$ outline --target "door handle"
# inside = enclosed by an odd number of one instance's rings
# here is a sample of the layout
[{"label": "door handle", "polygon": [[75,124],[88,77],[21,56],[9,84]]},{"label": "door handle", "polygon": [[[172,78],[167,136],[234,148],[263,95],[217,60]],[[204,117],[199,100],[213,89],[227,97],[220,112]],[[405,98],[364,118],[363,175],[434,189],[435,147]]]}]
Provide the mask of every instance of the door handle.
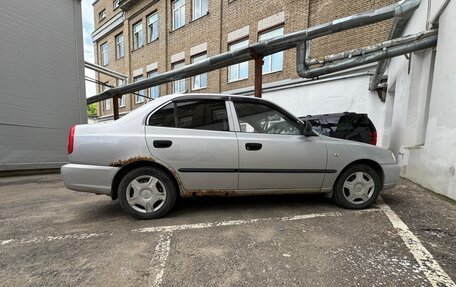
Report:
[{"label": "door handle", "polygon": [[260,143],[246,143],[245,146],[246,150],[251,151],[256,151],[261,149],[262,148],[262,144]]},{"label": "door handle", "polygon": [[153,142],[153,146],[156,148],[168,148],[172,146],[172,141],[168,140],[154,140]]}]

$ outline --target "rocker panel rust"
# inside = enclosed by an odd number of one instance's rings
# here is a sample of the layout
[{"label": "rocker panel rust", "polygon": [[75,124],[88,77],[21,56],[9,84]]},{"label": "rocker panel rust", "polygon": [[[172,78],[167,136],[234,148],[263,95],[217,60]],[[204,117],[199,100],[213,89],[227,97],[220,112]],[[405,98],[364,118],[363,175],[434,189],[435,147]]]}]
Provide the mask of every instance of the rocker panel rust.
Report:
[{"label": "rocker panel rust", "polygon": [[115,161],[110,163],[109,166],[114,167],[122,167],[126,165],[134,162],[143,161],[155,162],[154,158],[142,156],[137,156],[125,160],[121,160]]}]

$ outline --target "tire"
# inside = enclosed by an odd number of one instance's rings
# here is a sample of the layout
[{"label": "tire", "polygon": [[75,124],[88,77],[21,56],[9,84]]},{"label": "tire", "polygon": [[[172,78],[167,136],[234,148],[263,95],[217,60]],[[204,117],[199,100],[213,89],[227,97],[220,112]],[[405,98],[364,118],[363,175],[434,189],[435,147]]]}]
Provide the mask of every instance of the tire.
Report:
[{"label": "tire", "polygon": [[152,167],[140,167],[129,172],[124,176],[120,182],[118,192],[119,203],[122,209],[128,214],[138,219],[153,219],[162,217],[171,211],[176,201],[177,195],[177,189],[172,179],[165,173],[159,169]]},{"label": "tire", "polygon": [[366,208],[375,202],[381,190],[381,182],[380,177],[375,170],[368,166],[363,164],[356,164],[351,166],[341,173],[334,185],[333,196],[333,201],[340,206],[349,209],[361,209]]}]

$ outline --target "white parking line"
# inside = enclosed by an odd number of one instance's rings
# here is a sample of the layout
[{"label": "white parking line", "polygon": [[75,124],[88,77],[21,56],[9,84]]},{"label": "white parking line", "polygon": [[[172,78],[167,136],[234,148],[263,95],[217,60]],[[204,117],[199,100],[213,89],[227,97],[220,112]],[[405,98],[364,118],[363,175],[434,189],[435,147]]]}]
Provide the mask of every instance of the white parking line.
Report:
[{"label": "white parking line", "polygon": [[0,246],[3,246],[9,244],[28,244],[46,242],[65,240],[71,239],[76,240],[85,240],[90,238],[107,236],[114,235],[111,233],[112,234],[102,233],[94,233],[86,234],[88,233],[85,233],[81,234],[72,234],[52,236],[44,236],[32,238],[12,239],[4,240],[0,241]]},{"label": "white parking line", "polygon": [[425,248],[417,237],[410,231],[408,227],[390,207],[379,197],[378,201],[378,205],[388,218],[410,251],[413,255],[431,284],[436,287],[444,286],[447,287],[456,287],[455,283],[445,272],[435,260],[430,252]]},{"label": "white parking line", "polygon": [[155,271],[156,275],[153,284],[149,286],[159,287],[161,284],[167,259],[169,254],[172,235],[172,232],[168,232],[161,235],[155,249],[155,253],[150,262],[151,270]]},{"label": "white parking line", "polygon": [[[380,209],[365,209],[367,210],[362,210],[342,212],[333,212],[310,214],[299,215],[287,217],[261,218],[246,220],[234,220],[217,222],[213,222],[189,224],[165,226],[150,227],[130,230],[134,232],[170,232],[178,230],[200,229],[204,228],[226,226],[232,226],[256,223],[260,222],[277,220],[282,221],[288,221],[301,220],[322,217],[327,217],[342,216],[346,214],[360,214],[372,212],[380,212]],[[82,234],[73,234],[50,236],[44,236],[32,238],[10,239],[0,241],[0,246],[12,244],[29,244],[65,240],[85,240],[90,238],[99,237],[111,236],[115,233],[89,233],[91,234],[84,233]]]},{"label": "white parking line", "polygon": [[261,218],[245,220],[235,220],[215,222],[211,222],[191,224],[175,225],[150,227],[131,230],[137,232],[168,232],[177,231],[198,229],[215,227],[230,226],[234,226],[241,225],[250,224],[267,221],[272,221],[276,220],[281,221],[291,221],[309,219],[321,217],[337,217],[342,216],[346,214],[361,214],[373,212],[379,212],[381,209],[368,209],[364,210],[360,210],[348,212],[332,212],[311,214],[299,215],[288,217]]}]

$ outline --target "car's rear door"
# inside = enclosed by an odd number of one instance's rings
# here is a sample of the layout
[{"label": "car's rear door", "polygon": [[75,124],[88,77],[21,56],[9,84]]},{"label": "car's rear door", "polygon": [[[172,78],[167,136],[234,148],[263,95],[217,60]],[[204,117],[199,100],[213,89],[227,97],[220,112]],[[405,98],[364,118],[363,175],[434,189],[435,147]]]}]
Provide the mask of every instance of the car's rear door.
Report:
[{"label": "car's rear door", "polygon": [[320,190],[326,172],[332,172],[326,170],[326,160],[327,154],[325,145],[317,136],[311,137],[306,137],[302,134],[298,120],[292,117],[283,110],[274,105],[258,101],[250,101],[233,98],[232,106],[235,114],[235,125],[239,124],[237,135],[239,146],[239,189],[243,190],[262,189],[279,189]]},{"label": "car's rear door", "polygon": [[238,146],[235,132],[230,131],[230,120],[228,116],[225,99],[191,99],[187,100],[181,98],[163,107],[149,116],[146,126],[146,140],[151,154],[172,167],[178,174],[186,190],[210,189],[225,190],[237,189],[238,179]]}]

